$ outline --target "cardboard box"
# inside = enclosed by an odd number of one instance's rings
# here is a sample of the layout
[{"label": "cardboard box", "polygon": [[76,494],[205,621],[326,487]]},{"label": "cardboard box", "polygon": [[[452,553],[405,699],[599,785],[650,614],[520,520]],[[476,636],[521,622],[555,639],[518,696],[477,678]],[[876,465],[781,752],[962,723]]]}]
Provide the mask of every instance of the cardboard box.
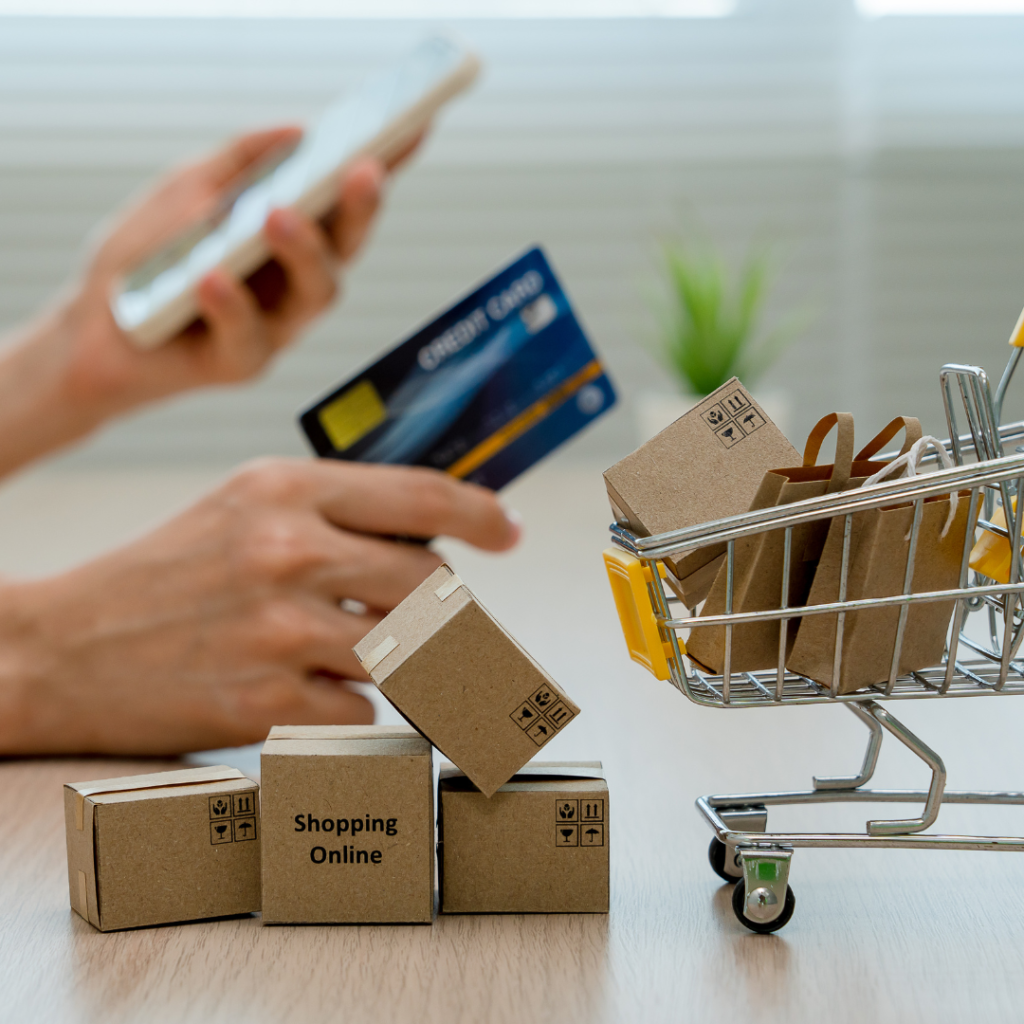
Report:
[{"label": "cardboard box", "polygon": [[356,646],[355,653],[375,684],[400,713],[469,777],[486,796],[491,795],[580,713],[578,708],[477,600],[457,575],[446,565],[439,568]]},{"label": "cardboard box", "polygon": [[263,820],[263,923],[431,923],[434,909],[434,840],[432,746],[408,726],[273,727],[261,753]]},{"label": "cardboard box", "polygon": [[[669,568],[665,574],[665,581],[669,587],[683,602],[687,608],[693,608],[707,597],[711,590],[715,579],[726,558],[725,551],[706,564],[695,570],[682,580],[678,579]],[[702,551],[694,554],[703,554]]]},{"label": "cardboard box", "polygon": [[107,931],[255,912],[260,910],[260,822],[258,785],[233,768],[218,766],[67,784],[64,791],[70,901],[73,909],[101,931]]},{"label": "cardboard box", "polygon": [[[604,473],[606,488],[616,520],[640,536],[651,536],[747,512],[765,472],[780,467],[799,465],[800,455],[736,378],[731,379],[660,433]],[[725,545],[711,545],[676,559],[665,560],[677,583],[672,587],[690,608],[706,598],[716,573],[707,566],[724,555]]]},{"label": "cardboard box", "polygon": [[441,767],[438,797],[438,855],[441,913],[607,913],[609,905],[609,797],[600,762],[574,763],[552,762],[530,764],[487,800],[462,772],[449,765]]}]

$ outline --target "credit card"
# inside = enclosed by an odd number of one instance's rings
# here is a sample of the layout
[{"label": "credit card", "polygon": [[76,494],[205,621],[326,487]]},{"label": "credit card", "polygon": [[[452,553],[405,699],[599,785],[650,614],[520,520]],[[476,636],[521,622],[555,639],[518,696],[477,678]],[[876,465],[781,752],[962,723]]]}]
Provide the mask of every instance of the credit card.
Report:
[{"label": "credit card", "polygon": [[300,414],[300,424],[319,456],[355,461],[426,466],[498,490],[607,411],[617,402],[614,388],[581,327],[564,292],[542,251],[534,247],[378,360]]}]

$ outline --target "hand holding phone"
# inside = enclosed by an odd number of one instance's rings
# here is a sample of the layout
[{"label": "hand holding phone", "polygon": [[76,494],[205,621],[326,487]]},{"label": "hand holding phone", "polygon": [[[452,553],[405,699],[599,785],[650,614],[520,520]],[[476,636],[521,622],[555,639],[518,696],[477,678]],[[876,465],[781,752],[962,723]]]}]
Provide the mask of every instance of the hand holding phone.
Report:
[{"label": "hand holding phone", "polygon": [[370,80],[350,96],[336,103],[295,148],[282,147],[236,185],[211,217],[190,228],[119,282],[110,303],[117,323],[140,348],[158,346],[199,318],[196,290],[200,280],[217,266],[239,277],[249,276],[267,262],[269,255],[262,232],[272,209],[291,206],[317,219],[327,216],[334,201],[337,176],[362,155],[391,160],[420,135],[436,110],[475,80],[480,64],[473,55],[446,39],[432,39],[421,45],[399,67]]}]

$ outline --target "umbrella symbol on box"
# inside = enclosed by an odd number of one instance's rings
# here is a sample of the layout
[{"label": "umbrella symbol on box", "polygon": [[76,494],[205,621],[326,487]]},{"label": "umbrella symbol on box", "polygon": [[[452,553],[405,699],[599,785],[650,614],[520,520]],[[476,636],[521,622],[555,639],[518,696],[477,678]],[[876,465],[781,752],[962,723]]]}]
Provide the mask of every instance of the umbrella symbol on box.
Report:
[{"label": "umbrella symbol on box", "polygon": [[527,734],[537,746],[543,746],[551,737],[554,731],[553,727],[543,719],[538,719],[535,723],[526,730]]},{"label": "umbrella symbol on box", "polygon": [[234,832],[234,842],[242,842],[248,840],[256,839],[256,829],[255,818],[248,818],[246,819],[237,819],[233,820]]}]

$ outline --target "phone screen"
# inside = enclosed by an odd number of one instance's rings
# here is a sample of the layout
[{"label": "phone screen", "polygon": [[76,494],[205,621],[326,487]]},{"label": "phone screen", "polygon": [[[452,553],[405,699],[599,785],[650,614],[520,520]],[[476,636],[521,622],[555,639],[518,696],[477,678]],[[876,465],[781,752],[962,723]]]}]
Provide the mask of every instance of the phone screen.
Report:
[{"label": "phone screen", "polygon": [[465,52],[445,39],[431,39],[417,48],[399,67],[366,81],[359,89],[330,107],[317,124],[296,147],[274,154],[228,193],[214,214],[188,229],[127,276],[113,302],[114,314],[121,328],[129,332],[143,323],[152,313],[194,285],[226,257],[259,234],[269,213],[275,208],[293,206],[331,177],[340,167],[461,63]]}]

